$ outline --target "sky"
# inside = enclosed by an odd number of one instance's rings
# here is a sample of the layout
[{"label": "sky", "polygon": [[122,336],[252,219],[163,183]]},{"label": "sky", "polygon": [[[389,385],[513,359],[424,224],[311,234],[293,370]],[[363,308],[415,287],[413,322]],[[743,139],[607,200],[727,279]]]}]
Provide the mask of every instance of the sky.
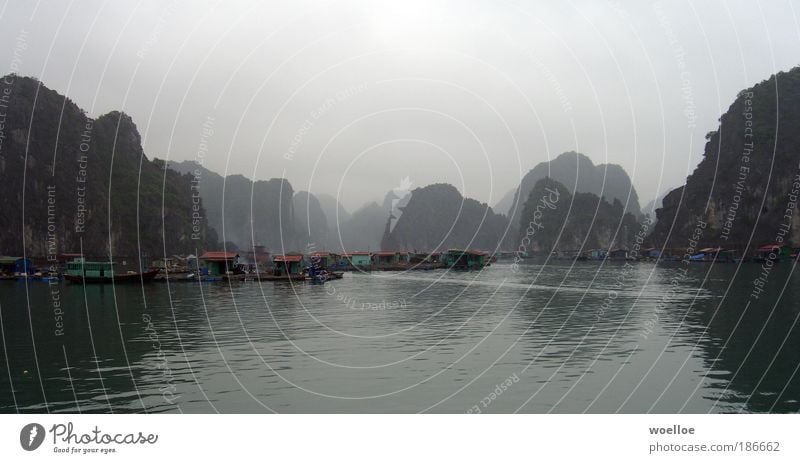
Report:
[{"label": "sky", "polygon": [[739,91],[798,64],[800,53],[800,2],[782,1],[393,1],[83,1],[5,1],[0,4],[0,67],[38,78],[46,86],[66,95],[93,117],[118,109],[130,114],[138,128],[148,157],[180,161],[192,159],[221,174],[240,174],[256,179],[287,177],[295,190],[332,194],[351,211],[368,201],[380,201],[389,189],[443,182],[453,184],[465,195],[493,205],[535,165],[572,149],[584,153],[596,163],[618,163],[630,174],[642,204],[685,181],[702,157],[706,133],[712,131]]}]

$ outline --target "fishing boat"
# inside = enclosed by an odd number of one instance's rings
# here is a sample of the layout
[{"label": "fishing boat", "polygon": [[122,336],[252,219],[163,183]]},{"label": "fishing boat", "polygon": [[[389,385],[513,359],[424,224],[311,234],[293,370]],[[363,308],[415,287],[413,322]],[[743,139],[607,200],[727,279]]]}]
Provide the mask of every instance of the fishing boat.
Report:
[{"label": "fishing boat", "polygon": [[129,283],[146,282],[153,281],[159,271],[158,269],[149,270],[145,272],[137,272],[129,271],[124,273],[120,273],[115,271],[113,262],[91,262],[78,258],[71,262],[67,263],[66,270],[64,277],[67,281],[75,283]]}]

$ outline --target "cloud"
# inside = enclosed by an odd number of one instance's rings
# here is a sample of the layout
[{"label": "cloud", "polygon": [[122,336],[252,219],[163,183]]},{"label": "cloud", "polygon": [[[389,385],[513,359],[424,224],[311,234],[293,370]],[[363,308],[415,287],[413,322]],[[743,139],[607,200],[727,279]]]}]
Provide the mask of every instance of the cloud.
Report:
[{"label": "cloud", "polygon": [[[74,4],[13,2],[3,12],[0,39],[10,45],[23,27],[30,36],[20,70],[69,97],[95,115],[115,109],[125,109],[138,125],[148,156],[192,160],[207,117],[215,118],[215,132],[205,162],[213,170],[259,178],[287,176],[297,189],[336,194],[350,210],[370,200],[379,200],[401,177],[409,176],[419,186],[435,182],[452,182],[462,193],[493,204],[532,167],[569,149],[584,152],[596,163],[619,163],[629,172],[643,201],[683,182],[701,157],[705,133],[716,128],[717,120],[740,90],[796,63],[800,41],[786,2],[766,3],[755,9],[748,2],[576,2],[555,5],[538,2],[291,2],[143,2],[135,4],[97,1]],[[685,94],[687,74],[696,116],[695,127],[687,127]],[[283,157],[306,122],[311,121],[291,161]],[[0,65],[8,67],[14,50],[0,47]]]}]

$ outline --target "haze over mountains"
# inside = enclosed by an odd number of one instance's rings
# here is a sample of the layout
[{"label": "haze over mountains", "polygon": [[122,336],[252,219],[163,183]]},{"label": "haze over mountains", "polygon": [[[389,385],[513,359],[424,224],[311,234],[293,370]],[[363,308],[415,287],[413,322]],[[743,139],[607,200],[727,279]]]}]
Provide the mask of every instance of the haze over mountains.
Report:
[{"label": "haze over mountains", "polygon": [[255,244],[261,244],[272,249],[281,249],[294,250],[297,245],[297,225],[295,221],[293,196],[294,192],[290,183],[283,179],[273,179],[253,182],[242,175],[231,175],[224,177],[207,169],[193,161],[167,163],[170,169],[193,177],[202,198],[209,225],[216,230],[220,241],[234,243],[237,247],[248,248]]},{"label": "haze over mountains", "polygon": [[[10,26],[0,32],[8,46],[0,51],[0,63],[12,63],[15,38],[24,23],[30,37],[18,72],[37,76],[50,88],[68,96],[95,117],[119,108],[138,124],[147,156],[192,161],[199,128],[210,114],[216,121],[210,147],[221,154],[207,157],[205,167],[220,173],[239,173],[257,181],[285,175],[295,189],[336,194],[336,184],[349,163],[366,147],[399,137],[413,137],[436,143],[455,155],[464,172],[467,188],[459,181],[452,163],[442,155],[435,166],[409,167],[408,159],[421,146],[405,145],[360,158],[347,177],[370,183],[370,189],[343,191],[342,202],[351,213],[368,201],[378,201],[400,175],[410,175],[419,186],[443,182],[454,184],[464,195],[492,205],[536,164],[573,149],[589,156],[597,164],[610,162],[624,166],[634,182],[642,204],[664,190],[657,181],[663,171],[664,185],[680,185],[702,157],[697,144],[740,90],[796,63],[800,45],[795,22],[784,1],[760,5],[765,21],[753,21],[750,3],[726,4],[733,14],[720,21],[720,5],[712,2],[695,3],[692,17],[713,27],[676,27],[686,18],[685,4],[661,2],[574,2],[571,8],[542,8],[531,2],[477,2],[458,8],[447,2],[343,2],[338,4],[249,2],[204,3],[202,8],[181,8],[180,3],[146,0],[142,3],[110,2],[99,8],[56,1],[43,10],[34,2],[9,2],[3,17]],[[462,127],[427,112],[387,113],[352,126],[324,157],[312,187],[308,179],[327,140],[344,126],[373,111],[406,106],[427,107],[463,120],[490,151],[492,194],[480,148]],[[669,21],[686,53],[681,60],[691,71],[692,102],[697,119],[696,130],[687,130],[683,95],[674,52],[663,18]],[[304,136],[291,163],[282,159],[304,121],[331,97],[335,102]],[[443,50],[442,43],[498,67],[483,67]],[[251,40],[266,30],[290,30],[263,42]],[[540,17],[554,28],[531,27],[526,14]],[[730,40],[741,30],[750,31],[738,48]],[[642,40],[628,26],[635,16]],[[168,25],[152,18],[169,11]],[[312,18],[289,26],[286,17]],[[224,19],[242,21],[229,31]],[[87,28],[87,20],[96,17],[99,27]],[[316,41],[319,47],[305,50],[306,40]],[[277,124],[265,134],[266,123],[273,118]],[[519,141],[519,153],[514,149],[511,134]],[[160,33],[157,42],[150,39],[155,29]],[[552,41],[552,30],[564,40]],[[261,155],[257,172],[253,161]],[[507,131],[498,115],[509,123]]]},{"label": "haze over mountains", "polygon": [[629,176],[621,166],[612,164],[601,164],[595,166],[590,158],[583,154],[572,151],[563,153],[551,161],[539,163],[524,176],[519,187],[508,192],[495,206],[495,211],[509,216],[513,223],[518,218],[522,207],[530,192],[538,181],[547,177],[554,179],[573,192],[592,193],[611,201],[618,199],[624,206],[626,212],[631,212],[637,216],[641,214],[638,195],[632,184]]},{"label": "haze over mountains", "polygon": [[566,152],[547,163],[538,163],[497,207],[507,214],[464,196],[450,184],[435,184],[411,189],[409,181],[387,191],[381,202],[371,202],[350,213],[332,195],[295,190],[285,178],[253,181],[237,174],[224,177],[192,161],[167,163],[146,157],[134,122],[125,113],[111,112],[92,121],[74,103],[31,78],[7,75],[0,166],[4,181],[0,187],[0,223],[6,231],[0,238],[3,253],[43,255],[55,249],[61,252],[83,249],[87,254],[127,256],[184,253],[223,246],[244,249],[259,243],[274,251],[406,249],[424,251],[454,247],[515,250],[533,216],[544,187],[557,191],[562,199],[556,212],[547,212],[553,221],[535,244],[539,250],[628,246],[642,213],[656,213],[658,220],[647,240],[658,246],[683,247],[700,221],[706,224],[700,243],[742,248],[779,240],[800,244],[800,221],[787,221],[797,207],[796,198],[800,191],[800,68],[795,68],[743,91],[720,119],[720,129],[708,134],[704,157],[685,185],[668,192],[660,209],[651,204],[641,211],[638,196],[625,170],[615,165],[596,165],[582,153]]},{"label": "haze over mountains", "polygon": [[[253,245],[263,245],[275,251],[342,250],[377,249],[390,212],[374,203],[366,205],[351,215],[335,198],[325,194],[317,195],[304,191],[295,192],[286,179],[275,179],[254,182],[240,175],[231,175],[224,177],[207,169],[192,161],[169,162],[169,168],[185,174],[200,172],[198,183],[210,224],[213,228],[224,231],[218,232],[220,239],[232,243],[234,248],[248,249]],[[339,219],[337,227],[337,210]]]}]

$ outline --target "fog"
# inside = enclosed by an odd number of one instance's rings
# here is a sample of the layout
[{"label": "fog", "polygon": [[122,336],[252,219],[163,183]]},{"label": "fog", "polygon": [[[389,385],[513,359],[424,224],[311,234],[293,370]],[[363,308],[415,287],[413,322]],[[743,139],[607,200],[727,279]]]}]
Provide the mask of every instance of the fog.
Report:
[{"label": "fog", "polygon": [[[295,189],[332,194],[352,211],[367,201],[379,200],[406,177],[415,187],[437,182],[451,182],[465,195],[493,205],[533,166],[572,149],[588,155],[596,163],[620,163],[632,178],[643,204],[665,190],[681,185],[701,158],[706,136],[740,90],[798,64],[800,45],[797,5],[786,1],[566,2],[358,1],[336,2],[189,2],[11,1],[0,6],[0,67],[39,78],[43,84],[67,96],[94,117],[115,109],[129,113],[139,128],[147,156],[173,160],[197,160],[213,171],[259,179],[285,176]],[[203,129],[211,125],[214,135],[203,138]],[[22,36],[24,49],[14,46]]]}]

